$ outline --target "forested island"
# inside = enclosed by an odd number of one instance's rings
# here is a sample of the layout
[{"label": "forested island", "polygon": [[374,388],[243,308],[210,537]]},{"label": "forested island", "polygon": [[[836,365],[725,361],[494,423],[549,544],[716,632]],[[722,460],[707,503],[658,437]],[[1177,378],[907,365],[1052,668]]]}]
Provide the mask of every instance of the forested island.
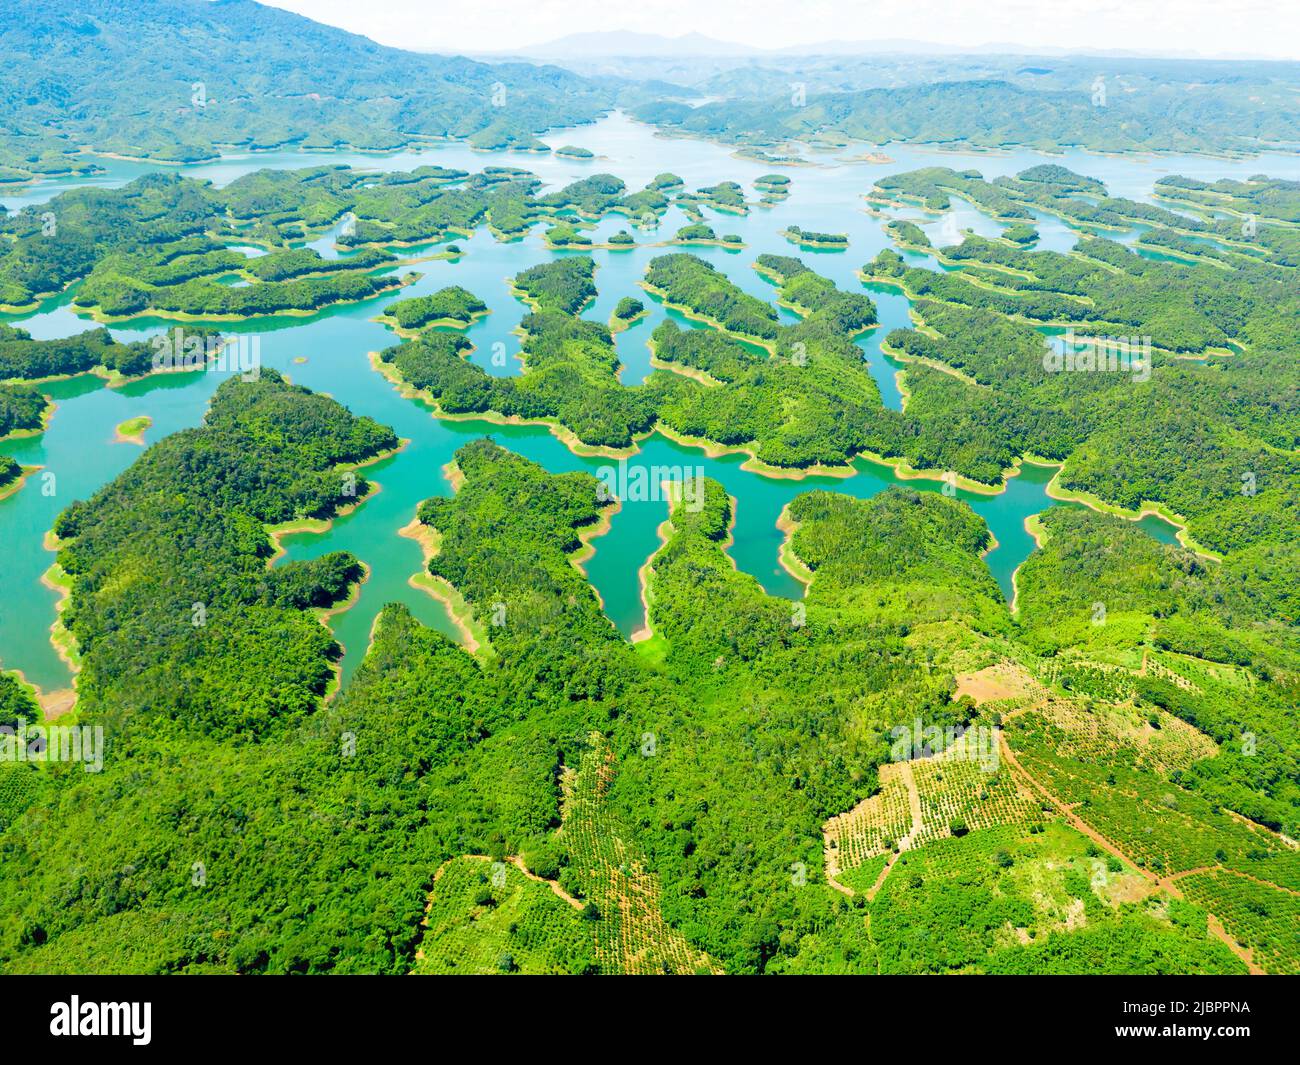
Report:
[{"label": "forested island", "polygon": [[[160,346],[148,341],[118,342],[106,328],[91,329],[65,338],[36,341],[26,330],[0,323],[0,381],[10,385],[19,381],[44,381],[94,372],[114,382],[141,377],[163,369],[183,368],[178,365],[161,366],[159,358]],[[197,327],[187,331],[185,338],[189,347],[175,354],[190,359],[190,368],[199,369],[220,353],[222,338],[216,329]]]},{"label": "forested island", "polygon": [[[1082,152],[1243,154],[1299,143],[1296,64],[1086,56],[690,56],[663,72],[625,55],[617,70],[401,52],[252,2],[16,3],[0,48],[0,181],[15,197],[0,223],[0,501],[7,557],[0,670],[0,970],[7,974],[1300,974],[1300,371],[1300,185],[1289,162],[1098,160]],[[40,760],[19,728],[102,727],[102,765]],[[230,340],[274,336],[256,373],[215,373]],[[150,167],[273,149],[295,153],[178,172]],[[929,163],[890,173],[882,148]],[[611,471],[645,481],[611,492]]]},{"label": "forested island", "polygon": [[0,439],[22,433],[35,432],[43,426],[50,404],[46,397],[33,388],[0,384]]},{"label": "forested island", "polygon": [[623,297],[616,306],[610,317],[610,327],[611,333],[619,332],[628,328],[648,314],[648,310],[642,302],[634,297]]},{"label": "forested island", "polygon": [[767,174],[755,179],[753,183],[755,188],[762,194],[762,202],[767,205],[773,205],[781,202],[789,197],[791,184],[788,176],[777,174]]},{"label": "forested island", "polygon": [[466,327],[488,313],[487,305],[471,292],[459,286],[449,286],[431,295],[403,300],[389,306],[379,320],[393,323],[399,331],[416,331],[432,326]]},{"label": "forested island", "polygon": [[[376,176],[346,167],[254,171],[219,189],[192,179],[154,173],[117,189],[79,189],[59,194],[45,208],[30,207],[0,220],[0,308],[26,311],[76,285],[72,303],[78,311],[110,322],[151,315],[181,319],[238,320],[268,315],[311,313],[335,304],[364,302],[411,284],[419,275],[401,268],[434,258],[456,258],[463,252],[452,241],[485,226],[500,240],[518,239],[543,222],[550,247],[592,247],[584,228],[608,216],[625,216],[654,226],[674,203],[698,215],[699,205],[734,193],[740,186],[728,182],[699,194],[686,192],[672,175],[662,175],[635,193],[610,174],[593,175],[543,195],[539,179],[523,169],[492,166],[474,174],[436,166]],[[741,247],[739,236],[709,237],[710,227],[700,225],[678,239]],[[332,233],[342,254],[329,259],[301,243]],[[610,236],[607,247],[635,247],[632,235],[624,229]],[[247,246],[263,247],[268,253],[250,258]],[[58,220],[53,234],[46,232],[50,215]]]},{"label": "forested island", "polygon": [[743,248],[743,239],[737,234],[725,234],[719,237],[712,227],[703,223],[695,223],[684,227],[677,231],[671,243],[683,245],[713,245],[735,249]]}]

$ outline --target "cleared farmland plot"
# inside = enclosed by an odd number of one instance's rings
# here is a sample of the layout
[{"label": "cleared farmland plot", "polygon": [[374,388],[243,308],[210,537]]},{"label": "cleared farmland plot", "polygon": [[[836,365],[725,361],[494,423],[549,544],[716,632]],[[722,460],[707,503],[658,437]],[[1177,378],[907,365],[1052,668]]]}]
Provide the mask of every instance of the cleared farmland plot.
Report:
[{"label": "cleared farmland plot", "polygon": [[1099,703],[1086,704],[1079,701],[1055,698],[1017,719],[1018,727],[1028,732],[1040,731],[1044,742],[1063,757],[1148,769],[1162,774],[1186,768],[1199,759],[1213,756],[1219,748],[1208,736],[1168,713],[1156,712],[1158,727],[1150,722],[1150,715],[1131,706]]},{"label": "cleared farmland plot", "polygon": [[717,969],[707,955],[690,947],[683,935],[667,926],[660,911],[658,878],[646,871],[639,856],[625,844],[618,825],[609,812],[604,798],[614,774],[614,757],[598,734],[592,736],[592,746],[585,751],[578,766],[565,768],[561,781],[563,793],[560,837],[572,855],[575,877],[599,915],[594,922],[597,958],[601,971],[641,974],[684,973]]},{"label": "cleared farmland plot", "polygon": [[1024,825],[1041,818],[1040,804],[1018,786],[1007,767],[976,757],[973,750],[958,746],[934,757],[887,765],[881,768],[881,790],[846,813],[829,820],[823,829],[828,877],[856,891],[873,886],[857,869],[869,863],[878,872],[884,866],[874,861],[896,850],[909,850],[945,838],[996,825],[1015,824]]},{"label": "cleared farmland plot", "polygon": [[1300,897],[1230,872],[1216,871],[1190,875],[1180,880],[1179,884],[1189,898],[1213,910],[1220,919],[1229,935],[1251,951],[1255,962],[1269,973],[1292,974],[1300,972]]},{"label": "cleared farmland plot", "polygon": [[473,855],[451,860],[442,868],[432,891],[414,974],[580,974],[596,970],[595,934],[591,923],[545,885],[531,880],[512,864]]},{"label": "cleared farmland plot", "polygon": [[963,756],[959,751],[913,762],[913,772],[922,809],[922,827],[912,841],[913,847],[966,832],[997,825],[1024,824],[1038,819],[1041,815],[1039,804],[1019,788],[1009,770],[1001,765],[991,769],[989,763]]},{"label": "cleared farmland plot", "polygon": [[873,858],[888,854],[912,829],[912,815],[908,798],[909,787],[900,765],[888,764],[880,768],[880,790],[848,811],[829,820],[824,827],[827,873],[833,880],[842,871],[849,871]]}]

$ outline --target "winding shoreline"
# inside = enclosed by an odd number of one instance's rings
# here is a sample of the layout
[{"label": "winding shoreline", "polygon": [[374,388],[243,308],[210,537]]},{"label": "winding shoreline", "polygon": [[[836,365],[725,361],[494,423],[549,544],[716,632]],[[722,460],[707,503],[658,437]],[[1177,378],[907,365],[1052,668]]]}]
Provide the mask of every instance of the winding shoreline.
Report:
[{"label": "winding shoreline", "polygon": [[433,576],[427,569],[440,550],[441,538],[436,530],[420,521],[418,513],[409,523],[398,530],[398,535],[416,542],[422,548],[423,562],[421,571],[408,577],[408,585],[427,594],[444,607],[449,620],[461,636],[461,644],[465,651],[476,658],[483,658],[494,654],[484,626],[474,619],[473,611],[458,589],[444,578]]}]

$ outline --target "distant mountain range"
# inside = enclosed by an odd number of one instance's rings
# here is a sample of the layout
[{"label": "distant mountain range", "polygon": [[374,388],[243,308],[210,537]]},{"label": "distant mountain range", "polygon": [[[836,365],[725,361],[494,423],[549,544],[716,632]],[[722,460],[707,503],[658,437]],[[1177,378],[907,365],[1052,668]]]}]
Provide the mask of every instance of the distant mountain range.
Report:
[{"label": "distant mountain range", "polygon": [[592,120],[616,103],[610,88],[565,70],[528,63],[490,65],[458,56],[437,56],[382,46],[367,38],[250,0],[6,0],[0,46],[0,170],[50,172],[50,159],[86,144],[100,151],[172,161],[188,161],[214,156],[225,146],[393,149],[423,137],[472,137],[480,147],[538,147],[536,132]]},{"label": "distant mountain range", "polygon": [[697,33],[674,36],[626,31],[594,31],[569,34],[550,41],[505,52],[479,54],[508,55],[532,58],[587,59],[602,57],[662,57],[679,59],[689,57],[740,57],[773,58],[793,56],[842,56],[879,54],[954,55],[1095,56],[1205,59],[1260,60],[1268,57],[1244,53],[1209,55],[1185,52],[1145,52],[1121,49],[1068,48],[1000,42],[966,46],[897,38],[862,41],[829,40],[769,49],[721,40]]}]

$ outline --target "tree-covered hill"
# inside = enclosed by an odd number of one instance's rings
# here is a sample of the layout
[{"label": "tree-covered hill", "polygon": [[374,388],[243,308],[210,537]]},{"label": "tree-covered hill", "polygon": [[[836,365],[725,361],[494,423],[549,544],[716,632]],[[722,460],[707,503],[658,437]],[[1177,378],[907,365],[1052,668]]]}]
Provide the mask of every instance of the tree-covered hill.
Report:
[{"label": "tree-covered hill", "polygon": [[692,133],[747,144],[779,144],[788,140],[820,137],[835,143],[850,139],[879,144],[890,142],[961,143],[984,148],[1012,145],[1051,150],[1074,145],[1098,151],[1145,151],[1190,152],[1259,151],[1266,141],[1295,141],[1300,134],[1294,110],[1283,100],[1264,105],[1248,98],[1174,91],[1122,94],[1117,86],[1096,106],[1091,87],[1039,90],[995,77],[853,91],[822,90],[795,97],[785,84],[775,96],[765,92],[711,102],[694,108],[674,100],[641,104],[633,113],[642,120]]}]

